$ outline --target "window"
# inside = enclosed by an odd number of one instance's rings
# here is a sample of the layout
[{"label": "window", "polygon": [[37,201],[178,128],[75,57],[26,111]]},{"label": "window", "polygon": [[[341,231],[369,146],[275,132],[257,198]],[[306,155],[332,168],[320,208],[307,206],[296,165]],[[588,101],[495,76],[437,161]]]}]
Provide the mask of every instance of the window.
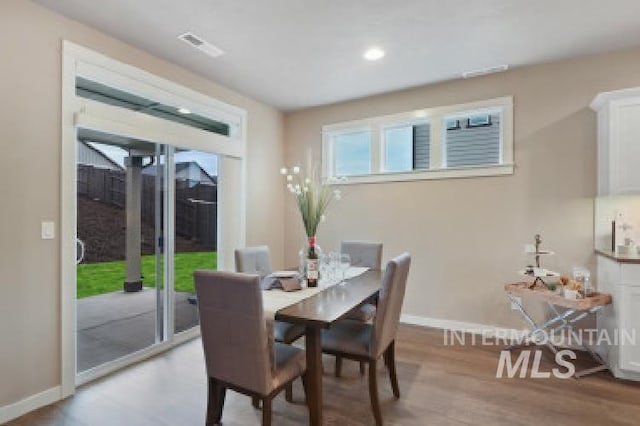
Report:
[{"label": "window", "polygon": [[[500,156],[501,151],[500,112],[496,111],[491,113],[475,114],[468,114],[455,120],[459,122],[462,121],[468,123],[464,128],[450,129],[447,125],[444,140],[446,150],[446,167],[450,168],[499,165],[501,161]],[[445,117],[445,123],[449,123],[453,119]]]},{"label": "window", "polygon": [[356,183],[503,175],[513,174],[513,101],[511,96],[463,104],[431,108],[323,126],[323,174],[327,177],[350,176],[344,183]]},{"label": "window", "polygon": [[371,173],[371,133],[368,129],[364,131],[356,131],[352,132],[338,133],[332,136],[332,147],[334,154],[334,164],[333,166],[334,176],[344,176],[365,175]]},{"label": "window", "polygon": [[460,123],[461,122],[457,119],[447,119],[446,121],[445,119],[446,126],[446,130],[454,130],[459,129],[461,128]]},{"label": "window", "polygon": [[384,128],[384,164],[383,168],[385,172],[400,172],[417,170],[429,168],[430,140],[430,127],[429,123],[418,123],[414,124],[398,125]]},{"label": "window", "polygon": [[467,127],[473,127],[490,126],[492,123],[491,118],[491,114],[476,114],[467,118]]},{"label": "window", "polygon": [[230,125],[221,121],[216,120],[189,111],[182,108],[165,104],[121,90],[93,81],[80,77],[76,77],[76,96],[142,113],[210,132],[220,134],[226,136],[230,135]]}]

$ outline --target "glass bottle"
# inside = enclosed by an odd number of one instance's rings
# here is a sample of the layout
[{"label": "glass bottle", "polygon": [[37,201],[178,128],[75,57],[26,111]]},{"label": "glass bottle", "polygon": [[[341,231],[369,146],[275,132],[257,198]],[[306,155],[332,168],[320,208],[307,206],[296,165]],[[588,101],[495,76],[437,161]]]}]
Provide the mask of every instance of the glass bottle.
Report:
[{"label": "glass bottle", "polygon": [[315,236],[311,236],[313,237],[309,237],[309,241],[306,264],[306,271],[307,287],[317,287],[319,279],[319,269],[318,254],[316,248],[315,240]]}]

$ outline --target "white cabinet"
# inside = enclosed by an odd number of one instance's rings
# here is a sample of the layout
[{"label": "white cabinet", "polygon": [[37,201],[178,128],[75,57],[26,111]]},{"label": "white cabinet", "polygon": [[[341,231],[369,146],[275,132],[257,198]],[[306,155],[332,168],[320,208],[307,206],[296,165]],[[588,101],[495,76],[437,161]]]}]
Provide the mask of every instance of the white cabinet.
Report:
[{"label": "white cabinet", "polygon": [[600,93],[593,101],[590,107],[598,113],[598,196],[634,193],[640,193],[640,88],[634,88],[616,91]]},{"label": "white cabinet", "polygon": [[612,372],[616,377],[639,381],[640,377],[640,264],[634,263],[622,263],[602,255],[598,255],[598,278],[597,285],[599,291],[612,294],[614,302],[598,313],[598,346],[597,351],[603,358]]},{"label": "white cabinet", "polygon": [[621,287],[620,296],[620,325],[621,327],[619,339],[619,360],[621,369],[640,373],[640,342],[637,341],[640,337],[640,286],[630,286],[626,285]]}]

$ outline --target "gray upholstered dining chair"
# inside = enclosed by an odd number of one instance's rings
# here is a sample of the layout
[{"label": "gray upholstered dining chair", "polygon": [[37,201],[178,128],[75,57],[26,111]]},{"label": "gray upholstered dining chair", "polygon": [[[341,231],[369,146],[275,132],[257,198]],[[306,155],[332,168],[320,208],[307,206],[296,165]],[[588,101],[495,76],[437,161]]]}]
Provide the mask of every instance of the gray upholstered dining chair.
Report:
[{"label": "gray upholstered dining chair", "polygon": [[263,404],[262,425],[270,425],[272,400],[280,391],[301,375],[305,383],[306,360],[304,351],[292,346],[273,341],[268,330],[269,326],[264,316],[259,276],[229,272],[197,270],[194,274],[202,339],[208,380],[208,402],[206,420],[207,425],[217,424],[221,420],[226,390],[228,388],[261,400]]},{"label": "gray upholstered dining chair", "polygon": [[383,355],[389,372],[393,393],[396,398],[400,397],[395,364],[395,342],[411,259],[407,252],[389,261],[383,275],[381,288],[379,294],[376,316],[372,324],[353,320],[338,321],[332,328],[322,331],[322,349],[324,353],[364,362],[369,364],[368,374],[370,398],[376,425],[382,425],[382,418],[378,396],[377,381],[377,359]]},{"label": "gray upholstered dining chair", "polygon": [[[272,271],[269,248],[266,246],[257,246],[234,250],[235,257],[236,271],[242,273],[256,274],[263,277],[271,273]],[[274,339],[278,342],[289,344],[302,337],[305,333],[305,328],[301,325],[278,321],[273,321],[272,331]],[[293,387],[290,385],[285,388],[286,394],[286,400],[290,402],[293,400]],[[258,403],[254,397],[253,405],[258,408]]]},{"label": "gray upholstered dining chair", "polygon": [[[382,263],[383,244],[378,242],[356,241],[341,241],[341,253],[349,254],[351,261],[351,266],[362,267],[367,267],[373,270],[380,270]],[[350,311],[344,318],[364,322],[368,322],[374,318],[376,311],[376,301],[374,297],[373,299],[367,301],[358,307]],[[341,357],[337,356],[335,363],[335,374],[338,378],[341,373],[342,361]],[[360,369],[361,374],[365,374],[364,367],[364,363],[360,362]]]},{"label": "gray upholstered dining chair", "polygon": [[[255,274],[259,275],[263,277],[271,273],[272,271],[269,248],[266,246],[258,246],[254,247],[249,247],[235,250],[235,263],[237,272]],[[305,332],[304,326],[296,325],[285,322],[275,321],[273,325],[274,340],[289,344],[303,336]]]}]

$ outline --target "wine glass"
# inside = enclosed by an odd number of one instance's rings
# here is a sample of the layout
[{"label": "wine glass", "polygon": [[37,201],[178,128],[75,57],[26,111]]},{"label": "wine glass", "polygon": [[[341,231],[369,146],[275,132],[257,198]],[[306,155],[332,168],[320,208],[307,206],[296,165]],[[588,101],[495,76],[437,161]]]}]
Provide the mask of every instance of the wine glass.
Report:
[{"label": "wine glass", "polygon": [[327,284],[329,282],[330,264],[330,257],[326,254],[319,254],[319,268],[321,285]]},{"label": "wine glass", "polygon": [[341,253],[340,256],[340,263],[339,265],[342,272],[342,281],[345,281],[346,277],[346,273],[349,268],[351,265],[351,260],[350,255],[345,253]]},{"label": "wine glass", "polygon": [[331,281],[333,282],[338,280],[338,275],[340,260],[340,254],[336,252],[331,252],[329,255],[330,259],[329,262],[329,266]]}]

